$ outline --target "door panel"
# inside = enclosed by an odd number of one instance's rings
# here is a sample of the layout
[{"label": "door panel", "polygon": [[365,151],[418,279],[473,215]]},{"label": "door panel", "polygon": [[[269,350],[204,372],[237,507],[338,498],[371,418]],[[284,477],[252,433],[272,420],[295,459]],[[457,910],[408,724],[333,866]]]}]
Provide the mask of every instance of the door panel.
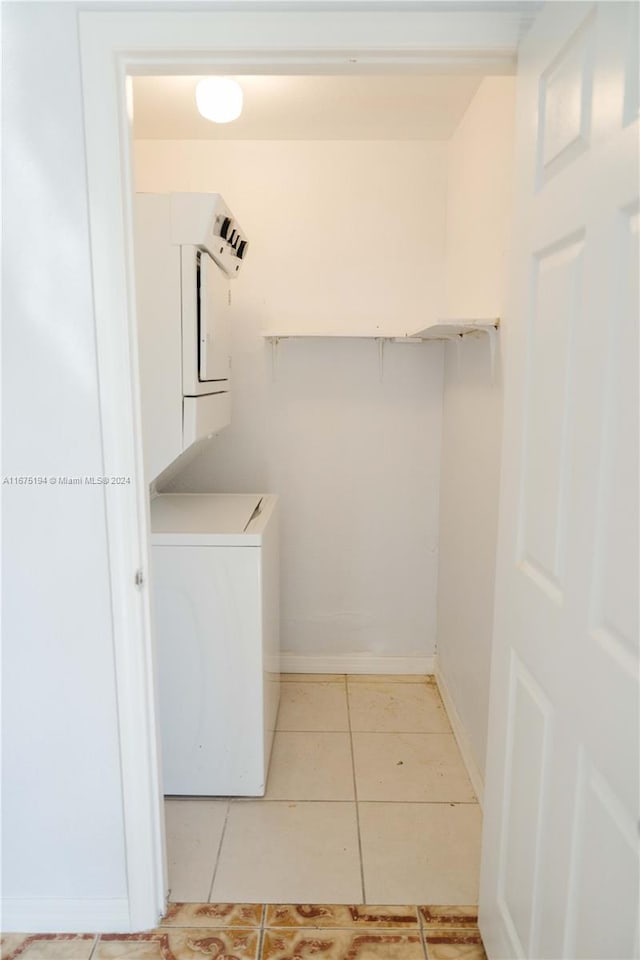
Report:
[{"label": "door panel", "polygon": [[588,148],[591,134],[591,107],[593,74],[595,27],[595,15],[591,14],[570,39],[543,74],[540,83],[540,119],[538,185],[543,183],[574,160],[578,155]]},{"label": "door panel", "polygon": [[228,280],[209,255],[203,252],[200,257],[199,292],[199,380],[203,383],[230,379],[231,336]]},{"label": "door panel", "polygon": [[528,350],[527,393],[525,400],[524,463],[521,492],[522,570],[536,579],[538,585],[558,601],[562,595],[565,559],[567,474],[569,458],[568,442],[571,430],[572,402],[572,369],[575,352],[574,335],[579,320],[584,237],[583,232],[557,243],[549,250],[536,253],[533,260],[532,303]]},{"label": "door panel", "polygon": [[638,628],[636,596],[638,585],[632,565],[621,567],[615,559],[632,554],[634,532],[638,527],[638,471],[633,459],[636,426],[634,413],[638,406],[638,388],[635,359],[638,353],[637,307],[640,295],[638,280],[638,259],[640,255],[638,240],[638,206],[620,213],[618,253],[619,279],[612,293],[615,305],[610,321],[615,325],[611,332],[606,378],[602,444],[603,454],[598,493],[598,519],[592,588],[593,606],[591,627],[606,653],[618,660],[620,667],[636,677],[638,669]]},{"label": "door panel", "polygon": [[620,802],[611,787],[591,763],[584,748],[580,754],[573,837],[566,935],[563,957],[586,957],[598,960],[603,957],[625,958],[634,956],[634,944],[638,905],[637,862],[637,831],[628,811]]},{"label": "door panel", "polygon": [[489,958],[628,958],[638,953],[638,581],[638,129],[633,62],[638,73],[637,34],[629,41],[632,4],[548,3],[521,47],[518,71],[518,133],[511,293],[503,327],[505,366],[505,418],[480,910],[480,923]]},{"label": "door panel", "polygon": [[499,895],[499,905],[512,937],[521,946],[530,941],[533,916],[536,874],[538,865],[536,831],[530,829],[530,825],[538,823],[543,808],[545,772],[548,766],[550,731],[552,713],[548,700],[531,675],[514,654],[512,658],[509,689],[507,763],[505,778],[505,793],[506,811],[502,826],[501,845],[503,861],[500,869],[501,887]]}]

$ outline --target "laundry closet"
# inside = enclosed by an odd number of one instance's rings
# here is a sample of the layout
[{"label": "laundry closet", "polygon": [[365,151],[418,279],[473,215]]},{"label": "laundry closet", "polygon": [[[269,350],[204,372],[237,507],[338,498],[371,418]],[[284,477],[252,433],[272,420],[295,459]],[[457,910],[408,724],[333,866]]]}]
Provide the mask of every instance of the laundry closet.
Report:
[{"label": "laundry closet", "polygon": [[[150,347],[155,333],[140,330],[143,425],[152,422],[164,454],[150,469],[152,550],[166,793],[182,796],[263,794],[277,704],[277,674],[435,675],[476,793],[481,796],[485,755],[501,426],[500,346],[510,219],[515,83],[513,76],[388,76],[241,76],[246,108],[238,122],[211,125],[195,113],[193,77],[137,77],[133,82],[138,298],[144,285],[167,318],[167,277],[182,257],[180,286],[174,285],[175,312],[182,310],[182,335],[174,324],[174,353],[190,349],[200,364],[198,392],[179,382],[184,372],[173,356],[173,384],[158,377],[158,356]],[[238,635],[241,650],[186,664],[180,641],[195,623],[174,598],[189,579],[224,608],[224,590],[259,590],[267,571],[272,597],[250,599],[255,622],[247,630],[234,615],[206,610],[212,634]],[[184,287],[205,273],[199,259],[185,266],[185,246],[203,249],[211,236],[212,283],[231,273],[218,302],[230,329],[230,370],[201,385],[206,337],[197,345],[197,315],[185,317]],[[202,760],[202,739],[191,755],[184,745],[202,723],[217,731],[210,771],[238,761],[238,716],[255,758],[266,743],[265,764],[244,790],[231,778],[190,779],[189,765]],[[243,552],[243,537],[252,544],[257,566],[237,588],[225,557],[204,571],[204,557]],[[164,249],[175,265],[156,259],[157,242],[173,229],[176,236]],[[165,742],[177,735],[169,754],[180,759],[175,780]],[[178,573],[172,562],[179,550],[192,552]],[[144,382],[152,381],[158,394],[150,405]],[[209,690],[201,670],[211,670],[217,685]],[[227,528],[229,503],[237,513],[234,530]],[[242,608],[244,595],[227,598],[230,607]],[[209,536],[197,525],[208,510]],[[169,421],[177,437],[170,457]]]}]

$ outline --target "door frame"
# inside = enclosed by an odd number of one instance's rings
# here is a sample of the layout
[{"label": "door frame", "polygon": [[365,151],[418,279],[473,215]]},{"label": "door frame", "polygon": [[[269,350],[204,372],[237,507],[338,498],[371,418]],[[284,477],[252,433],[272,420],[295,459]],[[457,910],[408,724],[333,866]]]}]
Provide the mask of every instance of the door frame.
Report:
[{"label": "door frame", "polygon": [[153,927],[165,909],[166,883],[163,810],[148,576],[150,554],[148,496],[143,477],[133,254],[130,76],[138,74],[260,73],[267,74],[419,73],[432,72],[513,73],[521,16],[514,4],[505,12],[457,10],[420,2],[405,3],[394,13],[393,4],[364,0],[307,6],[303,0],[287,4],[262,0],[239,9],[239,4],[209,2],[203,11],[179,11],[178,7],[132,12],[80,11],[78,15],[88,189],[89,226],[104,476],[129,478],[128,484],[105,487],[108,544],[130,930]]}]

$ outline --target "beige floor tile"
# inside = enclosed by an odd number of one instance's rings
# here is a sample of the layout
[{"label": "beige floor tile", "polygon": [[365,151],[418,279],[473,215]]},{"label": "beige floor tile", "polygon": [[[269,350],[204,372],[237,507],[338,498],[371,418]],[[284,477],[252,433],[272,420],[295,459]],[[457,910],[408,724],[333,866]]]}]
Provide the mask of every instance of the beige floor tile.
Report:
[{"label": "beige floor tile", "polygon": [[473,904],[477,902],[480,852],[481,814],[477,804],[377,803],[359,803],[359,814],[366,899],[373,903],[422,903]]},{"label": "beige floor tile", "polygon": [[354,793],[350,735],[345,732],[310,732],[302,733],[281,731],[275,734],[265,799],[276,800],[354,800]]},{"label": "beige floor tile", "polygon": [[226,957],[235,960],[258,960],[259,930],[189,929],[177,929],[165,928],[146,933],[122,935],[105,935],[101,937],[92,960],[221,960]]},{"label": "beige floor tile", "polygon": [[165,814],[169,884],[171,901],[208,901],[218,849],[228,808],[228,800],[181,800],[165,800]]},{"label": "beige floor tile", "polygon": [[436,688],[432,685],[390,682],[376,682],[362,683],[349,680],[348,685],[349,706],[352,730],[360,732],[411,732],[436,733],[451,732],[448,719]]},{"label": "beige floor tile", "polygon": [[353,733],[353,746],[358,799],[366,801],[411,801],[415,802],[472,801],[476,799],[454,737],[450,734],[378,733]]},{"label": "beige floor tile", "polygon": [[366,929],[375,928],[412,929],[420,927],[416,907],[407,905],[393,905],[294,904],[282,905],[268,904],[266,908],[265,919],[265,927],[348,928]]},{"label": "beige floor tile", "polygon": [[314,903],[357,903],[362,901],[355,804],[331,802],[277,802],[260,800],[232,802],[211,899],[217,902]]},{"label": "beige floor tile", "polygon": [[262,954],[262,960],[305,960],[321,956],[323,960],[425,960],[419,932],[409,933],[403,930],[335,931],[304,929],[300,930],[265,930]]},{"label": "beige floor tile", "polygon": [[91,955],[96,939],[96,935],[52,934],[3,934],[0,940],[0,960],[87,960]]},{"label": "beige floor tile", "polygon": [[346,688],[343,683],[323,682],[289,682],[282,685],[277,729],[285,731],[348,731],[349,725],[347,709]]},{"label": "beige floor tile", "polygon": [[161,922],[161,926],[184,927],[229,928],[235,928],[260,927],[262,920],[263,908],[261,904],[229,904],[201,903],[170,903],[166,913]]}]

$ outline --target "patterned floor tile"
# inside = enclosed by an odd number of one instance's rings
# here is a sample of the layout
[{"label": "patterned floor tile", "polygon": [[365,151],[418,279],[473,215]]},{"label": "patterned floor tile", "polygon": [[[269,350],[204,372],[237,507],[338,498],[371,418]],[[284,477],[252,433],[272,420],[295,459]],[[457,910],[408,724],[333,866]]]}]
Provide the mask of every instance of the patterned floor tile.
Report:
[{"label": "patterned floor tile", "polygon": [[488,960],[479,936],[475,941],[469,940],[447,940],[443,938],[439,940],[427,939],[427,960]]},{"label": "patterned floor tile", "polygon": [[24,941],[27,937],[27,934],[14,933],[0,934],[0,960],[4,960],[16,952],[15,951]]},{"label": "patterned floor tile", "polygon": [[189,927],[226,928],[247,928],[260,927],[263,909],[261,904],[225,904],[203,903],[170,903],[165,916],[161,922],[161,926]]},{"label": "patterned floor tile", "polygon": [[102,935],[92,960],[258,960],[259,930],[191,929],[165,928],[147,933],[122,935]]},{"label": "patterned floor tile", "polygon": [[478,912],[476,906],[436,906],[419,906],[418,910],[425,928],[434,927],[440,928],[450,926],[459,928],[468,926],[477,927]]},{"label": "patterned floor tile", "polygon": [[444,927],[438,928],[432,927],[424,929],[424,935],[426,942],[436,944],[445,942],[456,943],[469,943],[476,944],[481,943],[481,936],[479,930],[476,926],[468,926],[459,928],[449,927]]},{"label": "patterned floor tile", "polygon": [[269,930],[265,931],[261,960],[305,960],[320,957],[324,960],[425,960],[420,934],[394,930],[346,931],[333,931],[304,929],[298,930]]},{"label": "patterned floor tile", "polygon": [[95,935],[55,934],[3,934],[0,940],[0,960],[87,960],[90,956],[96,939]]},{"label": "patterned floor tile", "polygon": [[[428,960],[486,960],[486,957],[477,923],[476,909],[472,907],[421,907],[420,911],[422,918]],[[454,926],[455,922],[461,925]],[[439,922],[440,926],[435,925]]]},{"label": "patterned floor tile", "polygon": [[266,905],[265,927],[277,928],[281,927],[338,928],[373,928],[382,927],[398,929],[416,928],[418,923],[416,906],[346,905],[314,904],[296,905]]}]

